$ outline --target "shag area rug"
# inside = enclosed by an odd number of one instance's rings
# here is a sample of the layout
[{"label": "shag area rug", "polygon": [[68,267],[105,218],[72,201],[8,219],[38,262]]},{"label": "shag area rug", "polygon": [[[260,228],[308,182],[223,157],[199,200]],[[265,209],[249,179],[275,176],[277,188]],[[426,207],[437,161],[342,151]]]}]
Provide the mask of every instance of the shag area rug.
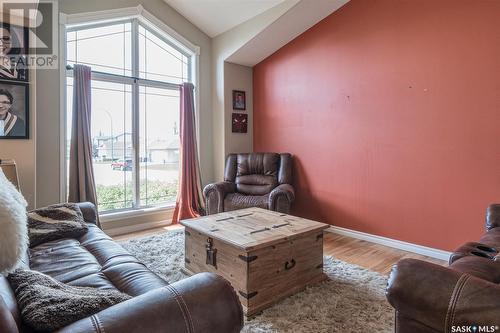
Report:
[{"label": "shag area rug", "polygon": [[[324,269],[328,279],[301,292],[285,299],[254,318],[246,321],[242,332],[249,333],[261,333],[276,332],[297,333],[366,332],[386,333],[393,332],[394,313],[392,308],[387,302],[384,294],[387,278],[379,274],[345,262],[329,257],[324,257]],[[180,271],[184,263],[184,231],[172,231],[166,233],[140,238],[132,239],[121,243],[124,248],[134,255],[153,271],[170,283],[183,279],[188,277]]]}]

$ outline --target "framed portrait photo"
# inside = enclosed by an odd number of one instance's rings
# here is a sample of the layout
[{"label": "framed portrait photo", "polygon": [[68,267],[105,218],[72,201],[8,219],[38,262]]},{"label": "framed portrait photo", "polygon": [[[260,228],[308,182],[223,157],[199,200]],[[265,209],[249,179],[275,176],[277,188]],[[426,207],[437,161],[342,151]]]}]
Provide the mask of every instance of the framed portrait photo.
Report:
[{"label": "framed portrait photo", "polygon": [[29,139],[29,85],[26,83],[0,81],[0,139]]},{"label": "framed portrait photo", "polygon": [[245,91],[232,90],[233,105],[233,109],[236,110],[246,110],[246,100]]},{"label": "framed portrait photo", "polygon": [[29,29],[24,27],[5,23],[0,23],[0,80],[8,80],[28,82],[28,72],[27,55],[29,51]]}]

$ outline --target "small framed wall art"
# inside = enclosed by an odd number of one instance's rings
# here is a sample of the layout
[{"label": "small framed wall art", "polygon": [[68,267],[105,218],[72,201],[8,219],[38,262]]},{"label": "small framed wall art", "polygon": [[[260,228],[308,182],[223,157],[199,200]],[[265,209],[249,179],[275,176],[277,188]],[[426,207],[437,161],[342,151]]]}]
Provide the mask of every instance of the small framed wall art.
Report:
[{"label": "small framed wall art", "polygon": [[236,110],[246,110],[246,96],[245,91],[232,90],[233,105],[233,109]]},{"label": "small framed wall art", "polygon": [[248,123],[248,114],[238,113],[232,113],[232,132],[235,133],[247,133]]}]

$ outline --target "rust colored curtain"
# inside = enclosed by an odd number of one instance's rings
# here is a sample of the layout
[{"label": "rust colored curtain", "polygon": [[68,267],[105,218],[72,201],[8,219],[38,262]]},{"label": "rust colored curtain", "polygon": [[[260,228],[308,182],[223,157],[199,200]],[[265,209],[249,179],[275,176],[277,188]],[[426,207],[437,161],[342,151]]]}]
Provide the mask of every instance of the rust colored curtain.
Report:
[{"label": "rust colored curtain", "polygon": [[74,72],[73,104],[72,117],[72,130],[70,148],[69,173],[69,185],[68,202],[91,202],[97,206],[97,199],[92,162],[91,116],[91,67],[80,65],[74,65]]},{"label": "rust colored curtain", "polygon": [[193,91],[195,87],[190,83],[183,83],[180,89],[180,169],[178,193],[172,223],[177,224],[180,220],[197,217],[204,213],[201,186],[201,180],[197,149],[194,101]]}]

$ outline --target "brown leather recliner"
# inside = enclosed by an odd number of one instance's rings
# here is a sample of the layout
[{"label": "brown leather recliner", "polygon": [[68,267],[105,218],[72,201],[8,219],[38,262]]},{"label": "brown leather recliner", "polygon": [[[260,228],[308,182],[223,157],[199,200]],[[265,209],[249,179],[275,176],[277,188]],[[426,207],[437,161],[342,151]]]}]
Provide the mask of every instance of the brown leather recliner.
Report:
[{"label": "brown leather recliner", "polygon": [[[458,248],[450,257],[449,266],[445,267],[414,259],[403,259],[394,266],[389,279],[387,291],[387,299],[396,310],[396,322],[395,331],[401,333],[469,332],[499,332],[500,318],[500,204],[488,206],[486,221],[486,232],[478,242],[467,243]],[[475,331],[472,326],[477,326]]]},{"label": "brown leather recliner", "polygon": [[206,210],[208,215],[234,210],[252,207],[258,207],[284,213],[289,213],[291,205],[295,197],[292,185],[292,158],[290,154],[286,153],[279,154],[275,153],[251,153],[249,154],[229,154],[226,161],[224,181],[207,185],[204,189],[204,195],[206,202]]},{"label": "brown leather recliner", "polygon": [[[79,204],[89,228],[87,234],[78,239],[62,239],[45,243],[29,249],[29,253],[23,261],[30,269],[39,271],[69,285],[99,288],[115,289],[133,296],[133,298],[108,308],[92,316],[82,319],[63,328],[57,332],[72,333],[126,333],[201,332],[205,333],[240,332],[243,325],[243,315],[241,305],[231,285],[220,276],[209,273],[201,273],[177,282],[169,284],[147,268],[97,227],[95,206],[88,203]],[[0,274],[0,333],[37,333],[23,323],[14,293],[5,277]]]}]

